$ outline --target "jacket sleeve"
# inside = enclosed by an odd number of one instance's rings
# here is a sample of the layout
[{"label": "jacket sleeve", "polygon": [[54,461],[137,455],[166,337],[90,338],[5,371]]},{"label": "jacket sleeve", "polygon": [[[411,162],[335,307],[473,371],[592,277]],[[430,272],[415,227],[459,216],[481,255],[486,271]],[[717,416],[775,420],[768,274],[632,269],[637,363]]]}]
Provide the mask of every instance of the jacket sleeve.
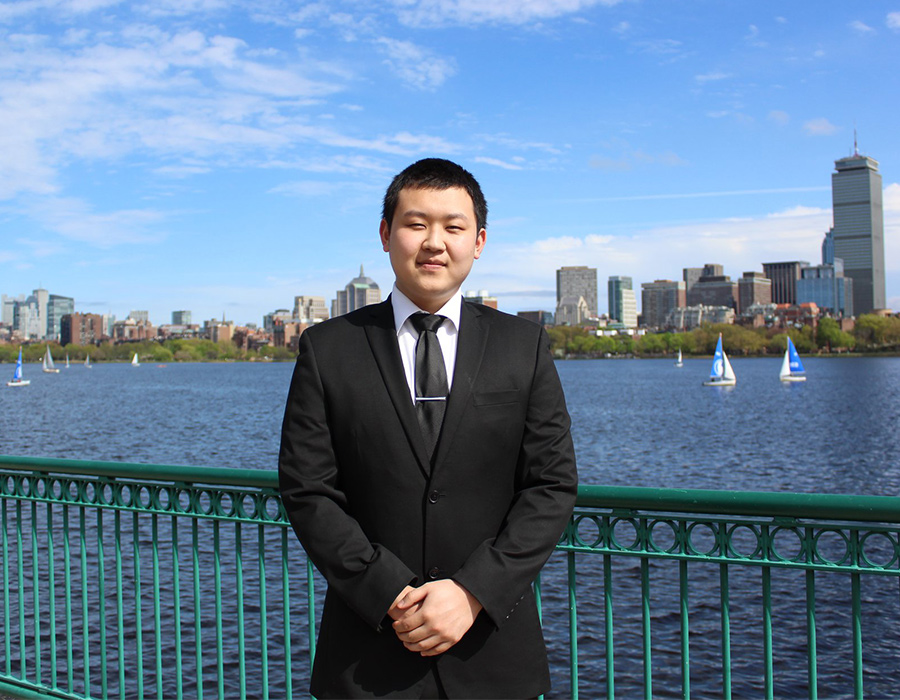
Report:
[{"label": "jacket sleeve", "polygon": [[524,430],[516,468],[516,489],[504,523],[495,539],[483,542],[452,577],[476,597],[493,623],[499,628],[520,602],[557,544],[571,517],[577,493],[577,474],[574,449],[570,433],[570,422],[561,385],[549,349],[549,337],[541,329],[526,411]]},{"label": "jacket sleeve", "polygon": [[397,556],[383,546],[371,543],[355,519],[347,511],[347,499],[340,486],[340,469],[333,447],[329,421],[328,400],[318,368],[311,333],[301,335],[299,352],[286,405],[282,429],[279,459],[279,482],[283,505],[290,522],[306,552],[332,588],[368,624],[378,630],[390,606],[405,586],[414,582],[417,577]]}]

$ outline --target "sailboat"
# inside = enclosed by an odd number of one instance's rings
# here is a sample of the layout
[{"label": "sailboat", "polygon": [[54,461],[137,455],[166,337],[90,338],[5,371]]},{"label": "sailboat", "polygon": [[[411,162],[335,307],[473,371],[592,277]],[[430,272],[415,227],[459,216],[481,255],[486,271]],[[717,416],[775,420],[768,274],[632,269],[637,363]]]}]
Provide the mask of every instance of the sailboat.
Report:
[{"label": "sailboat", "polygon": [[23,370],[22,351],[20,346],[19,351],[18,358],[14,372],[13,379],[7,382],[7,386],[15,387],[16,386],[25,386],[30,384],[30,380],[23,379]]},{"label": "sailboat", "polygon": [[783,382],[797,382],[806,381],[805,371],[800,357],[790,337],[788,337],[788,342],[780,372],[780,380]]},{"label": "sailboat", "polygon": [[67,370],[68,369],[70,368],[69,357],[67,352],[66,357],[66,362],[65,366]]},{"label": "sailboat", "polygon": [[48,344],[45,354],[43,358],[43,371],[47,373],[59,373],[59,369],[55,367],[50,350]]},{"label": "sailboat", "polygon": [[133,357],[131,361],[131,366],[136,367],[140,366],[137,353],[134,353]]},{"label": "sailboat", "polygon": [[681,367],[683,366],[683,362],[682,351],[680,347],[678,350],[676,363],[675,364],[676,367]]},{"label": "sailboat", "polygon": [[84,367],[90,369],[92,368],[92,365],[90,361],[90,357],[88,353],[87,355],[84,363]]},{"label": "sailboat", "polygon": [[736,384],[736,377],[726,354],[723,349],[721,332],[716,347],[709,379],[703,382],[703,386],[732,386]]}]

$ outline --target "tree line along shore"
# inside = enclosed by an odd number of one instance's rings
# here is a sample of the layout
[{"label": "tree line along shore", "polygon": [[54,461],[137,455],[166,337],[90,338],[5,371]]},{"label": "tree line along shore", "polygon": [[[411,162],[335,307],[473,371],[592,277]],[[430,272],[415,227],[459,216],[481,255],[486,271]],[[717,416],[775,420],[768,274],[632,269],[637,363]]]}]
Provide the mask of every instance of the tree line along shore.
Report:
[{"label": "tree line along shore", "polygon": [[[724,350],[731,356],[761,356],[783,354],[789,335],[801,354],[900,354],[900,316],[861,315],[850,333],[842,331],[837,321],[829,318],[820,319],[815,329],[810,326],[786,329],[750,328],[734,325],[705,325],[688,332],[649,333],[636,337],[630,335],[598,336],[590,327],[558,326],[547,328],[555,357],[596,357],[621,356],[656,357],[675,354],[680,349],[685,356],[708,356],[713,354],[718,335],[722,334]],[[149,341],[119,344],[82,345],[49,343],[53,357],[59,362],[68,357],[70,363],[83,362],[89,354],[92,363],[127,362],[137,353],[141,362],[155,363],[237,361],[293,361],[296,355],[290,348],[265,346],[255,350],[247,350],[237,346],[229,340],[218,342],[202,339],[170,339],[161,342]],[[40,362],[46,350],[47,342],[21,345],[25,362]],[[19,344],[0,345],[0,363],[16,362]]]}]

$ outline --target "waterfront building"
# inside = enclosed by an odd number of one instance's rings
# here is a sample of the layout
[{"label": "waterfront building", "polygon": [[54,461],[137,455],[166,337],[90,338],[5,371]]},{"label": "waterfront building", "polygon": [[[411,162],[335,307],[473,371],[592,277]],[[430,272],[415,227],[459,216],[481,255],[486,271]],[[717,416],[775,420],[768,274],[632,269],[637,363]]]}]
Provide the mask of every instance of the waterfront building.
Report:
[{"label": "waterfront building", "polygon": [[150,340],[156,339],[157,331],[155,327],[146,320],[136,320],[130,316],[124,320],[114,322],[112,334],[113,341],[117,343]]},{"label": "waterfront building", "polygon": [[474,291],[470,290],[465,292],[464,296],[466,301],[484,305],[494,309],[498,309],[498,301],[496,297],[490,296],[487,290]]},{"label": "waterfront building", "polygon": [[778,304],[787,304],[792,305],[797,303],[796,284],[801,277],[801,268],[810,264],[808,261],[789,261],[787,262],[771,262],[762,264],[764,275],[771,280],[772,302]]},{"label": "waterfront building", "polygon": [[235,325],[233,321],[224,321],[211,323],[208,327],[209,339],[213,342],[217,343],[222,342],[231,341],[235,329]]},{"label": "waterfront building", "polygon": [[813,302],[821,309],[839,317],[849,317],[854,314],[853,297],[853,279],[844,275],[844,264],[842,259],[834,256],[833,228],[826,235],[822,245],[822,265],[806,266],[801,269],[801,278],[796,282],[798,304]]},{"label": "waterfront building", "polygon": [[97,344],[106,337],[104,330],[103,316],[98,314],[88,314],[72,312],[63,316],[60,320],[60,344],[65,345],[73,344],[80,345]]},{"label": "waterfront building", "polygon": [[46,338],[48,334],[48,313],[49,293],[47,289],[40,288],[33,290],[33,297],[36,301],[38,313],[37,328],[37,338],[42,339]]},{"label": "waterfront building", "polygon": [[641,287],[642,295],[642,304],[643,326],[649,328],[660,329],[665,328],[666,321],[670,312],[676,308],[686,306],[686,285],[685,281],[657,280],[650,283],[642,283]]},{"label": "waterfront building", "polygon": [[47,304],[47,328],[45,337],[52,340],[58,340],[61,336],[61,321],[63,316],[74,313],[74,298],[50,294]]},{"label": "waterfront building", "polygon": [[365,276],[362,264],[359,275],[347,284],[344,289],[336,292],[336,297],[332,303],[332,317],[340,316],[365,306],[381,302],[381,291],[377,284],[369,277]]},{"label": "waterfront building", "polygon": [[685,283],[685,289],[686,295],[690,294],[690,291],[699,280],[703,273],[704,268],[683,268],[683,280]]},{"label": "waterfront building", "polygon": [[329,312],[327,308],[325,298],[320,296],[308,296],[302,295],[294,297],[293,319],[301,320],[312,323],[329,319]]},{"label": "waterfront building", "polygon": [[858,315],[885,308],[886,302],[884,258],[884,236],[882,190],[882,178],[878,171],[878,162],[867,156],[861,155],[855,147],[854,154],[849,157],[836,160],[832,180],[834,256],[843,260],[844,275],[852,280],[852,302],[854,313]]},{"label": "waterfront building", "polygon": [[575,326],[579,325],[590,317],[590,310],[584,296],[576,296],[563,297],[558,304],[556,309],[555,318],[556,325],[564,325]]},{"label": "waterfront building", "polygon": [[263,316],[263,329],[269,333],[273,333],[277,322],[286,322],[294,318],[289,310],[285,309],[278,309]]},{"label": "waterfront building", "polygon": [[517,312],[517,316],[521,317],[543,326],[549,326],[554,324],[554,316],[553,312],[542,310],[535,310],[533,311],[521,311]]},{"label": "waterfront building", "polygon": [[280,318],[275,320],[272,336],[272,341],[273,347],[287,347],[296,353],[299,349],[299,339],[301,334],[305,331],[309,324],[295,319],[291,320],[285,320]]},{"label": "waterfront building", "polygon": [[172,318],[171,323],[174,326],[192,326],[192,314],[190,310],[178,310],[172,312],[171,317]]},{"label": "waterfront building", "polygon": [[712,306],[698,305],[677,308],[671,311],[666,323],[667,327],[679,331],[688,331],[698,327],[704,323],[717,324],[734,324],[735,312],[731,306]]},{"label": "waterfront building", "polygon": [[133,310],[129,312],[129,313],[127,318],[139,322],[149,323],[149,312],[146,310]]},{"label": "waterfront building", "polygon": [[772,303],[772,281],[759,271],[749,271],[744,273],[737,283],[738,288],[737,301],[737,313],[742,314],[753,305],[764,305]]},{"label": "waterfront building", "polygon": [[564,266],[556,271],[556,301],[558,306],[564,297],[583,297],[588,306],[588,316],[594,316],[598,315],[597,274],[597,269],[585,266]]},{"label": "waterfront building", "polygon": [[637,308],[636,299],[632,285],[632,278],[628,276],[609,276],[608,281],[608,300],[609,318],[618,321],[624,328],[637,328]]},{"label": "waterfront building", "polygon": [[730,276],[722,275],[704,274],[693,287],[687,297],[687,306],[722,306],[736,308],[737,284],[731,280]]}]

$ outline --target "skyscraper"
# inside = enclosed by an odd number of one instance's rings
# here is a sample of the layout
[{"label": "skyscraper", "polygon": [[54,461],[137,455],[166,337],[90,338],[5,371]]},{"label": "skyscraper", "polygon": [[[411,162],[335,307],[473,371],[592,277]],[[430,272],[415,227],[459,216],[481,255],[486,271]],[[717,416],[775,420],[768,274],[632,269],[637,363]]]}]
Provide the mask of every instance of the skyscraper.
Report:
[{"label": "skyscraper", "polygon": [[643,325],[648,328],[665,328],[667,318],[674,309],[686,306],[686,295],[685,291],[686,283],[682,281],[657,280],[650,283],[642,283],[642,303]]},{"label": "skyscraper", "polygon": [[844,259],[844,275],[852,279],[853,311],[857,315],[884,308],[886,304],[884,258],[884,247],[882,181],[877,161],[854,150],[855,155],[835,161],[835,171],[832,176],[834,258]]},{"label": "skyscraper", "polygon": [[362,264],[359,276],[353,279],[346,285],[344,290],[338,290],[332,304],[332,316],[337,317],[371,304],[379,303],[381,299],[381,290],[372,278],[365,276]]},{"label": "skyscraper", "polygon": [[564,266],[556,271],[556,298],[557,306],[565,297],[583,297],[588,306],[590,316],[598,315],[597,290],[597,269],[584,266]]},{"label": "skyscraper", "polygon": [[636,299],[632,284],[632,278],[628,276],[610,276],[608,280],[608,293],[609,317],[618,321],[627,328],[637,328],[637,312]]}]

